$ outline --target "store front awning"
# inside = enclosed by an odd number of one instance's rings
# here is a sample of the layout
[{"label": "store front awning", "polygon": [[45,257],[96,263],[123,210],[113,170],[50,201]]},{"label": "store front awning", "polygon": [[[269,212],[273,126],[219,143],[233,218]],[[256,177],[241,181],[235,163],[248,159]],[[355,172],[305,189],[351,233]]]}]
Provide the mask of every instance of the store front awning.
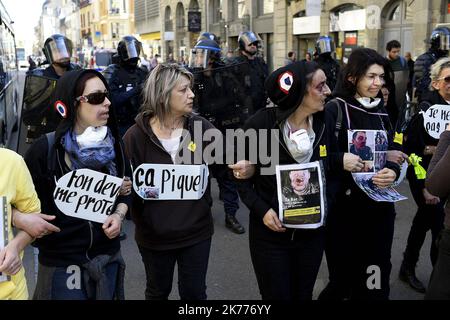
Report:
[{"label": "store front awning", "polygon": [[161,39],[161,33],[159,32],[152,32],[154,33],[149,33],[141,34],[140,37],[142,40],[142,41],[159,40]]}]

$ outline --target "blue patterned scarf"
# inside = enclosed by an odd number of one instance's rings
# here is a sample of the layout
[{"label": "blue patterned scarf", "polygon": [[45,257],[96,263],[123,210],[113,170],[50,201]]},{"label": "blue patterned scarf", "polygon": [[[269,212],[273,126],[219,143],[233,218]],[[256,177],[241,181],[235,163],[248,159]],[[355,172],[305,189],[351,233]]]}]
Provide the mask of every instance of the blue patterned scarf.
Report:
[{"label": "blue patterned scarf", "polygon": [[71,130],[68,130],[61,140],[62,145],[67,153],[72,164],[72,170],[75,170],[85,168],[100,171],[106,167],[108,170],[110,175],[117,176],[117,171],[115,161],[114,163],[115,157],[114,144],[115,140],[111,133],[110,129],[108,127],[108,132],[104,140],[94,147],[90,147],[80,148],[77,142],[75,133]]}]

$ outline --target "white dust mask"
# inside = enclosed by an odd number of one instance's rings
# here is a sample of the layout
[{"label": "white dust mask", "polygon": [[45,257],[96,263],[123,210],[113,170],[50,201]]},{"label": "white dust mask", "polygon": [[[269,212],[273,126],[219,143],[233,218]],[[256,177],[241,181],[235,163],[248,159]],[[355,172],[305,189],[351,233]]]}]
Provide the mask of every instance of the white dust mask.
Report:
[{"label": "white dust mask", "polygon": [[[292,153],[296,153],[292,155],[295,156],[293,157],[305,155],[306,154],[310,151],[311,147],[311,142],[308,134],[306,130],[304,129],[300,129],[293,133],[290,133],[289,138],[295,145],[297,149]],[[290,150],[291,152],[294,150]]]},{"label": "white dust mask", "polygon": [[356,99],[360,104],[369,109],[371,109],[379,105],[381,98],[375,98],[375,99],[367,97],[360,97]]},{"label": "white dust mask", "polygon": [[76,135],[77,144],[78,142],[80,148],[83,148],[95,146],[99,144],[100,142],[104,140],[107,134],[108,130],[107,126],[94,127],[90,127],[86,128],[84,132],[80,135]]}]

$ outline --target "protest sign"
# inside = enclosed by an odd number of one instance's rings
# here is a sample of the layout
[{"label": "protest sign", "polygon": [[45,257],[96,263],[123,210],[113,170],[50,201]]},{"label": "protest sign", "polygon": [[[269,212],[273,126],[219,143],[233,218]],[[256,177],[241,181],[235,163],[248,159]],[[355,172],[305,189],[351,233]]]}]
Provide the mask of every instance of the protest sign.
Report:
[{"label": "protest sign", "polygon": [[277,189],[279,208],[278,212],[280,220],[284,226],[292,228],[309,229],[317,228],[323,225],[326,210],[325,187],[325,181],[322,168],[319,161],[316,162],[292,165],[279,165],[276,167]]},{"label": "protest sign", "polygon": [[[3,196],[4,197],[0,196],[0,252],[8,243],[8,215],[7,198]],[[0,273],[0,283],[2,282],[9,281],[11,277],[1,272]]]},{"label": "protest sign", "polygon": [[110,214],[121,187],[123,179],[88,169],[79,169],[68,173],[58,180],[53,196],[56,205],[60,211],[69,216],[100,223],[103,223]]},{"label": "protest sign", "polygon": [[422,113],[424,121],[424,127],[428,134],[435,139],[439,139],[441,133],[445,131],[447,126],[450,122],[450,105],[439,105],[437,104],[432,106],[426,111]]},{"label": "protest sign", "polygon": [[142,164],[133,172],[133,189],[142,199],[147,200],[197,200],[203,197],[208,185],[208,177],[209,173],[207,165],[178,165],[156,164]]}]

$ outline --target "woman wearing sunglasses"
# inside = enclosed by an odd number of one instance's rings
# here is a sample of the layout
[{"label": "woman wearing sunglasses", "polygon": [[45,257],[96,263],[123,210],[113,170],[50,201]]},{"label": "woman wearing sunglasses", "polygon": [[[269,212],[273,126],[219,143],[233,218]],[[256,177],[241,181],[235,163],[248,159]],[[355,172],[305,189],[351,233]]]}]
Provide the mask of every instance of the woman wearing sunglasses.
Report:
[{"label": "woman wearing sunglasses", "polygon": [[56,186],[54,182],[70,171],[84,168],[119,177],[130,176],[128,161],[125,157],[114,114],[109,112],[111,103],[108,97],[108,87],[104,78],[99,72],[92,70],[78,70],[65,73],[58,81],[54,98],[54,105],[63,118],[52,138],[51,134],[40,138],[31,146],[25,158],[42,205],[42,211],[57,216],[53,222],[61,231],[36,240],[35,244],[39,249],[39,270],[34,299],[69,299],[74,300],[107,299],[123,299],[123,280],[125,265],[120,253],[120,242],[118,237],[123,219],[131,201],[129,183],[121,192],[109,216],[103,224],[68,216],[59,211],[54,202],[53,195]]},{"label": "woman wearing sunglasses", "polygon": [[[421,292],[425,292],[425,285],[415,276],[415,267],[419,259],[420,250],[425,240],[426,233],[431,229],[432,237],[430,255],[432,266],[436,263],[438,253],[438,249],[436,245],[436,239],[443,227],[444,215],[444,205],[440,200],[438,196],[434,195],[426,188],[424,179],[418,179],[414,172],[414,168],[410,165],[407,175],[412,195],[418,207],[416,214],[414,218],[408,238],[403,260],[399,275],[402,280],[406,282],[415,290]],[[422,101],[419,105],[419,110],[425,112],[431,106],[437,104],[446,105],[450,104],[450,58],[442,58],[432,65],[430,71],[431,84],[430,89],[427,93],[423,93]],[[421,165],[427,170],[431,160],[435,152],[439,139],[435,139],[428,134],[424,126],[424,118],[420,112],[412,118],[407,130],[407,138],[405,142],[405,152],[409,154],[414,153],[422,158]]]}]

